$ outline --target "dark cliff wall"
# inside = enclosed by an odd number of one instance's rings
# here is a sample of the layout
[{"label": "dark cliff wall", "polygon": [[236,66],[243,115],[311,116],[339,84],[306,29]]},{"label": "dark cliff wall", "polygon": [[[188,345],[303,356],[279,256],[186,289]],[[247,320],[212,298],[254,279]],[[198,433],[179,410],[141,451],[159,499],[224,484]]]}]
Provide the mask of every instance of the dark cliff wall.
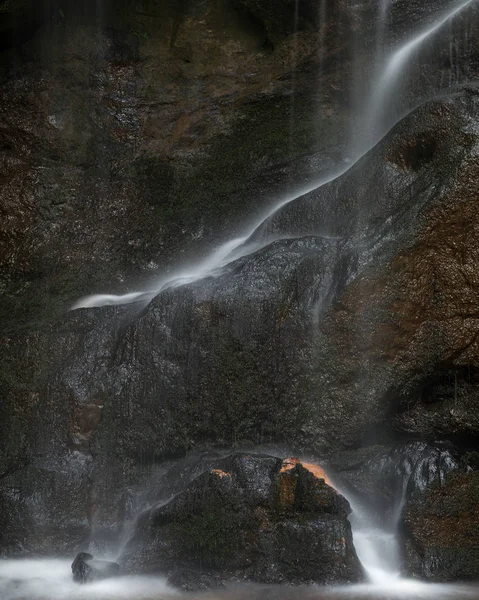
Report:
[{"label": "dark cliff wall", "polygon": [[[283,442],[320,452],[416,435],[453,435],[477,439],[477,426],[469,423],[477,402],[465,373],[477,367],[472,356],[475,342],[475,281],[470,272],[476,238],[460,231],[475,230],[475,96],[473,87],[456,99],[431,104],[405,122],[345,178],[293,206],[264,227],[292,240],[278,242],[235,266],[223,277],[162,295],[132,324],[129,309],[65,312],[85,292],[123,292],[237,234],[243,225],[289,191],[337,167],[347,157],[358,72],[369,82],[374,68],[376,3],[334,2],[322,17],[315,2],[301,1],[296,16],[293,2],[225,1],[57,2],[0,2],[1,68],[0,109],[1,312],[0,501],[2,548],[12,551],[69,551],[94,530],[114,537],[135,508],[132,499],[163,458],[203,446]],[[413,99],[478,75],[477,8],[471,7],[416,58],[409,94]],[[406,40],[411,28],[434,17],[438,4],[395,2],[388,45]],[[452,385],[442,385],[444,375],[458,377],[468,406],[465,418],[450,414]]]},{"label": "dark cliff wall", "polygon": [[[235,235],[242,222],[263,211],[279,195],[332,167],[343,155],[347,97],[339,93],[340,75],[333,67],[346,52],[344,43],[333,42],[346,27],[337,17],[322,29],[323,51],[319,52],[320,24],[305,4],[295,28],[289,1],[277,7],[238,1],[200,2],[153,1],[123,2],[1,2],[0,114],[1,308],[2,355],[0,360],[1,424],[0,476],[5,487],[1,505],[8,524],[1,530],[6,542],[32,548],[43,537],[42,548],[50,551],[59,519],[74,515],[73,538],[86,536],[103,501],[92,488],[90,447],[101,415],[102,394],[80,407],[69,392],[51,395],[48,384],[72,348],[78,346],[78,331],[86,333],[93,322],[83,313],[75,326],[64,314],[80,295],[97,291],[122,291]],[[35,534],[36,505],[45,516],[42,535]],[[57,479],[65,458],[75,476]],[[327,87],[318,85],[319,66],[324,64]],[[11,509],[25,525],[19,538]],[[40,485],[37,502],[32,499],[34,480]],[[143,450],[147,456],[163,452],[147,446]],[[114,496],[123,495],[121,475]],[[113,464],[111,482],[120,474]],[[69,463],[73,453],[77,458],[76,467]]]}]

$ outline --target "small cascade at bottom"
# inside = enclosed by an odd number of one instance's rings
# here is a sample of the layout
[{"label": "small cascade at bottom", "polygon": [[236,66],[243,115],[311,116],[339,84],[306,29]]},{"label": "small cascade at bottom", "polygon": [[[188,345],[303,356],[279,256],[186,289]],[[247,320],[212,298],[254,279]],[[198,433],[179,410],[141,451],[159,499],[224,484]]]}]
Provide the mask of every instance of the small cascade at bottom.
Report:
[{"label": "small cascade at bottom", "polygon": [[359,559],[370,583],[380,587],[397,586],[401,579],[401,562],[397,532],[399,521],[404,503],[405,494],[409,477],[405,477],[401,487],[400,494],[388,523],[383,528],[378,524],[379,516],[359,502],[354,498],[349,497],[347,493],[341,492],[349,501],[353,512],[350,517],[353,533],[354,545]]},{"label": "small cascade at bottom", "polygon": [[[364,528],[353,525],[354,535],[354,542],[356,551],[370,582],[381,586],[397,582],[400,578],[400,562],[398,545],[395,533],[372,527]],[[354,522],[354,516],[351,521]]]},{"label": "small cascade at bottom", "polygon": [[393,600],[449,600],[470,598],[476,600],[479,596],[479,588],[473,585],[429,583],[421,580],[403,577],[403,563],[399,535],[400,521],[407,498],[412,489],[423,489],[434,478],[453,470],[457,466],[446,450],[437,453],[431,452],[426,444],[413,444],[404,447],[375,463],[373,469],[377,476],[376,486],[379,490],[391,484],[391,474],[394,473],[395,497],[392,504],[382,510],[375,503],[368,500],[346,483],[342,484],[329,474],[336,490],[348,500],[352,510],[349,520],[352,528],[354,547],[364,570],[365,583],[335,589],[335,598]]},{"label": "small cascade at bottom", "polygon": [[175,590],[168,586],[165,577],[125,575],[82,585],[73,581],[70,567],[72,559],[56,559],[36,558],[13,560],[0,560],[0,600],[190,600],[194,598],[206,600],[262,600],[266,597],[278,600],[475,600],[479,597],[479,586],[456,584],[432,584],[401,577],[401,560],[396,532],[403,506],[407,484],[415,479],[415,470],[406,469],[387,527],[382,527],[382,518],[363,498],[342,490],[333,482],[333,486],[348,499],[352,509],[350,519],[356,551],[364,569],[366,581],[360,584],[325,587],[315,586],[303,586],[297,587],[238,583],[231,586],[194,595]]}]

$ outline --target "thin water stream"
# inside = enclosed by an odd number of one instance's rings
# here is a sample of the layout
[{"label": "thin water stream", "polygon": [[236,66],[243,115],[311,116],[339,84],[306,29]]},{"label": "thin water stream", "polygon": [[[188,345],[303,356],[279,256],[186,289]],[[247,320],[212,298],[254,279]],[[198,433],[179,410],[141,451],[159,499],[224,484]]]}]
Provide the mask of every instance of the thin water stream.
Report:
[{"label": "thin water stream", "polygon": [[[448,13],[439,15],[436,21],[426,29],[421,31],[393,52],[377,71],[370,87],[372,91],[368,101],[366,114],[360,117],[367,125],[367,133],[363,137],[363,143],[357,143],[352,139],[352,150],[354,157],[346,168],[338,169],[334,174],[297,191],[294,195],[283,199],[270,210],[244,235],[221,245],[199,263],[178,269],[169,275],[158,278],[143,290],[120,295],[108,294],[96,294],[79,299],[71,308],[72,310],[110,305],[119,305],[140,302],[147,304],[157,295],[166,289],[187,284],[209,276],[221,274],[221,269],[237,259],[262,249],[263,245],[250,245],[245,243],[257,228],[284,206],[305,194],[339,177],[368,151],[404,114],[397,115],[392,97],[395,92],[411,56],[426,40],[440,30],[442,26],[476,0],[463,1],[454,6]],[[377,26],[377,34],[383,40],[390,0],[381,0]],[[325,13],[325,6],[320,6],[321,13]],[[384,118],[387,111],[388,118]]]},{"label": "thin water stream", "polygon": [[243,236],[226,242],[217,248],[203,260],[195,264],[179,269],[170,275],[158,278],[142,291],[128,293],[123,295],[103,294],[91,295],[79,300],[72,306],[71,310],[104,306],[128,304],[136,302],[148,302],[164,290],[185,285],[209,276],[216,276],[221,274],[223,268],[235,261],[259,250],[271,242],[248,243],[249,239],[260,226],[284,206],[299,197],[335,179],[345,172],[349,166],[328,177],[323,178],[301,189],[301,191],[293,196],[285,198],[268,211],[258,220],[253,223]]},{"label": "thin water stream", "polygon": [[388,122],[390,118],[394,118],[394,113],[391,114],[390,106],[395,104],[392,100],[400,85],[407,65],[413,55],[427,39],[431,37],[453,18],[476,0],[467,0],[455,5],[453,10],[441,15],[431,26],[413,37],[392,54],[376,81],[368,103],[368,110],[365,120],[370,133],[378,135],[378,131],[394,124]]}]

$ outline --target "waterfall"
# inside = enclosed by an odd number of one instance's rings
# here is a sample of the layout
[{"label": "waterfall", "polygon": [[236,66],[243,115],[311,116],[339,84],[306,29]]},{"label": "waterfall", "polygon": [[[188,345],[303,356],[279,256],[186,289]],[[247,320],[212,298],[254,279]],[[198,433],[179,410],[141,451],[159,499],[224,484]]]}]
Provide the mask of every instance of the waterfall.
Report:
[{"label": "waterfall", "polygon": [[402,71],[407,63],[412,54],[425,40],[436,32],[448,21],[474,1],[475,0],[467,0],[445,15],[441,16],[432,26],[409,41],[393,54],[391,58],[388,62],[382,75],[379,79],[375,93],[373,105],[377,113],[384,109],[387,100],[396,90],[396,86]]},{"label": "waterfall", "polygon": [[[336,490],[347,499],[351,507],[352,512],[349,518],[352,529],[354,546],[358,557],[363,567],[368,583],[376,587],[387,589],[394,589],[400,584],[401,580],[400,576],[401,566],[399,546],[396,533],[399,520],[404,502],[409,476],[403,478],[401,485],[401,492],[396,502],[396,509],[388,525],[383,527],[378,526],[378,515],[364,504],[364,500],[360,500],[357,495],[337,480],[335,476],[328,473]],[[378,472],[381,472],[381,465],[377,465]]]},{"label": "waterfall", "polygon": [[[449,21],[460,12],[476,0],[468,0],[456,6],[449,12],[440,16],[430,27],[420,32],[396,50],[386,62],[381,72],[372,86],[372,92],[368,104],[367,112],[364,119],[367,126],[368,140],[369,144],[375,143],[385,129],[393,125],[397,118],[398,103],[393,100],[408,64],[415,51],[419,49],[423,43],[437,32]],[[382,0],[383,6],[387,0]]]},{"label": "waterfall", "polygon": [[353,531],[354,545],[359,559],[369,580],[373,584],[381,586],[394,585],[400,580],[400,555],[395,531],[378,528],[374,523],[370,514],[359,506],[352,503],[353,512],[350,519]]},{"label": "waterfall", "polygon": [[[376,459],[366,464],[362,473],[373,477],[369,492],[373,498],[383,498],[380,502],[364,499],[364,493],[358,491],[355,483],[340,473],[331,477],[334,487],[349,501],[352,511],[350,517],[354,544],[358,557],[362,564],[370,586],[377,590],[390,591],[415,592],[421,597],[429,597],[440,591],[439,587],[401,577],[402,564],[397,532],[405,505],[418,493],[423,493],[432,482],[442,482],[448,473],[456,471],[459,467],[459,461],[445,448],[437,449],[423,442],[412,442],[377,455]],[[390,493],[386,496],[390,499],[385,502],[385,489]]]},{"label": "waterfall", "polygon": [[383,57],[384,49],[385,34],[387,26],[388,17],[391,1],[392,0],[380,0],[378,11],[378,17],[377,32],[376,41],[377,51],[377,55],[380,59]]},{"label": "waterfall", "polygon": [[302,188],[300,192],[279,202],[249,228],[243,236],[229,241],[221,245],[203,260],[197,263],[176,271],[172,275],[163,277],[153,282],[150,287],[142,291],[134,292],[122,295],[104,294],[91,295],[80,299],[69,310],[136,303],[141,302],[147,303],[164,290],[192,283],[209,276],[216,276],[221,274],[223,269],[233,262],[259,250],[270,242],[249,243],[248,240],[259,227],[285,205],[323,185],[332,181],[345,172],[349,166],[330,176],[315,182],[306,187]]},{"label": "waterfall", "polygon": [[[398,48],[385,62],[374,77],[374,81],[370,87],[373,91],[368,103],[367,114],[361,118],[367,123],[367,131],[363,143],[351,143],[356,155],[347,168],[342,169],[331,176],[300,190],[291,197],[283,199],[270,210],[244,235],[221,245],[203,260],[196,264],[176,270],[169,276],[165,276],[155,281],[146,289],[121,295],[107,294],[91,295],[80,299],[72,305],[71,310],[121,304],[140,303],[146,305],[157,295],[166,289],[187,284],[209,276],[219,275],[224,267],[236,260],[261,249],[264,245],[259,244],[252,245],[245,243],[257,228],[284,206],[305,194],[339,177],[376,143],[378,138],[386,132],[381,125],[384,121],[384,115],[388,106],[388,117],[385,121],[391,121],[391,110],[389,105],[407,64],[414,52],[427,39],[434,34],[446,23],[475,0],[468,0],[456,6],[446,14],[442,14],[434,23]],[[380,0],[377,28],[378,44],[384,37],[390,0]],[[326,5],[322,3],[319,9],[323,17],[326,13]]]}]

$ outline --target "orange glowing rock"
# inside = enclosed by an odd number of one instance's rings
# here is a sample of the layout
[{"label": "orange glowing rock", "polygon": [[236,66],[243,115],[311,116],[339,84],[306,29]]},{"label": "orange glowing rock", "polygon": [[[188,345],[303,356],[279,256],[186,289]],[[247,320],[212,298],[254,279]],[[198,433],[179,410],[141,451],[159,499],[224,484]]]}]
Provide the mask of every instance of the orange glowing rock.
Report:
[{"label": "orange glowing rock", "polygon": [[285,472],[290,470],[294,468],[297,464],[301,464],[304,468],[311,472],[314,476],[325,481],[326,484],[335,489],[334,486],[326,474],[323,468],[319,466],[312,463],[308,463],[304,462],[297,458],[293,457],[289,457],[283,460],[282,467],[280,472]]},{"label": "orange glowing rock", "polygon": [[229,477],[231,477],[231,474],[226,472],[219,469],[213,469],[211,472],[217,475],[222,478]]}]

